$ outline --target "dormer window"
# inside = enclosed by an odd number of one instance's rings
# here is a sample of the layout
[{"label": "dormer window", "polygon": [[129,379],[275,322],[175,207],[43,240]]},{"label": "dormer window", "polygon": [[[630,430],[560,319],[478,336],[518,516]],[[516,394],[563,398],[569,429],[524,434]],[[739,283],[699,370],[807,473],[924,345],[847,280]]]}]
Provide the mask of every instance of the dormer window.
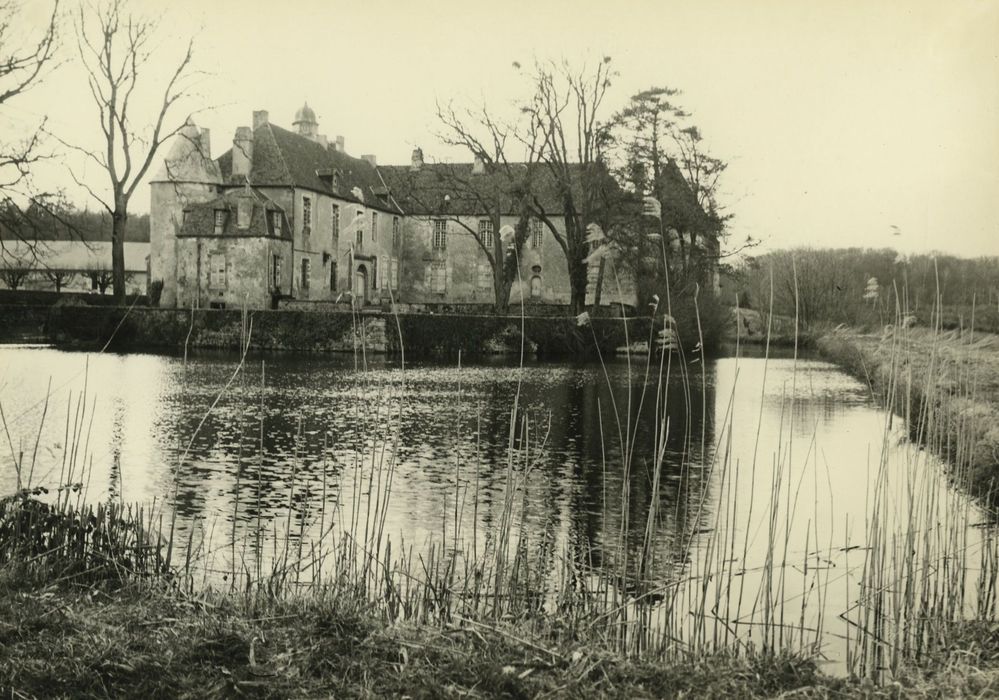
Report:
[{"label": "dormer window", "polygon": [[341,177],[339,172],[334,172],[332,178],[332,189],[335,191],[339,191],[341,187]]},{"label": "dormer window", "polygon": [[225,210],[218,209],[214,211],[214,233],[217,235],[221,235],[224,229],[226,214]]},{"label": "dormer window", "polygon": [[282,227],[282,216],[281,212],[275,211],[270,212],[271,225],[272,231],[274,235],[279,237],[283,234]]}]

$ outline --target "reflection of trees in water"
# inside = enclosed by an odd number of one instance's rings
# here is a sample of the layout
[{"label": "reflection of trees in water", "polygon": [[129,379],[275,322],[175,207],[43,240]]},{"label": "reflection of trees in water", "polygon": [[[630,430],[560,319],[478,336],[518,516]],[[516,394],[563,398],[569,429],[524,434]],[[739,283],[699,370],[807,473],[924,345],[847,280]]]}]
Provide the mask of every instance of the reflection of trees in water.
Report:
[{"label": "reflection of trees in water", "polygon": [[[507,481],[511,419],[520,371],[508,367],[456,369],[429,367],[407,370],[407,395],[400,397],[400,373],[384,369],[361,374],[331,364],[289,362],[268,367],[262,405],[257,366],[225,396],[204,422],[186,460],[174,472],[175,506],[181,518],[194,519],[216,514],[225,521],[236,512],[247,530],[286,522],[291,504],[291,536],[315,527],[319,512],[363,500],[383,447],[398,463],[393,504],[410,508],[411,532],[438,533],[452,527],[456,488],[461,509],[458,526],[467,539],[476,527],[480,545],[499,520]],[[623,364],[609,365],[610,389],[600,367],[541,366],[524,368],[519,401],[521,418],[513,424],[514,466],[519,487],[516,513],[524,544],[546,568],[552,566],[553,554],[560,546],[576,547],[577,556],[598,567],[613,567],[621,554],[614,549],[622,522],[623,449],[612,406],[612,397],[622,421],[631,420],[632,476],[628,485],[628,530],[625,539],[631,559],[642,549],[647,516],[656,497],[661,507],[654,526],[655,561],[665,569],[683,557],[677,533],[695,528],[690,500],[699,492],[701,415],[707,415],[706,444],[713,440],[714,397],[711,378],[702,394],[698,370],[686,395],[676,373],[658,402],[670,425],[659,493],[653,494],[657,394],[654,382],[642,399],[643,371],[637,367],[629,380]],[[178,443],[187,443],[233,366],[219,363],[193,368],[187,389],[168,399],[162,426],[175,465]],[[528,440],[531,455],[522,454]]]},{"label": "reflection of trees in water", "polygon": [[[654,561],[656,567],[639,572],[644,576],[664,576],[686,559],[685,546],[690,532],[699,526],[694,522],[703,478],[702,438],[709,457],[714,436],[714,388],[709,367],[707,386],[702,388],[699,372],[687,381],[674,368],[668,386],[660,386],[653,377],[643,397],[644,375],[641,368],[634,371],[632,381],[601,382],[582,384],[576,391],[571,403],[581,408],[577,442],[581,449],[577,477],[578,485],[570,512],[575,520],[574,539],[580,563],[619,574],[623,556],[622,537],[632,573],[640,561]],[[657,428],[661,429],[668,423],[658,494],[654,490]],[[648,519],[655,501],[656,509],[649,552],[643,557]],[[625,486],[626,445],[631,456],[630,478]],[[627,500],[627,531],[622,533],[625,500]]]}]

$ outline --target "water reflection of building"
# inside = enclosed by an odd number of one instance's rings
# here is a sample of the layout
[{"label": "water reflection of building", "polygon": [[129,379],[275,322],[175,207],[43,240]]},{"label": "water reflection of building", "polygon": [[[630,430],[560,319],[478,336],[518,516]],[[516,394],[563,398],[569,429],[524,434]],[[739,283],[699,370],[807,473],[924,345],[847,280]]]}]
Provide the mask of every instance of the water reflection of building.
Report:
[{"label": "water reflection of building", "polygon": [[[638,562],[651,503],[658,504],[652,539],[659,575],[684,558],[682,534],[698,527],[690,501],[701,494],[701,429],[709,449],[714,439],[713,366],[703,392],[697,374],[687,389],[676,375],[662,395],[636,371],[629,380],[625,365],[609,366],[610,385],[599,367],[536,366],[520,369],[502,366],[453,369],[434,367],[406,369],[406,396],[400,398],[400,371],[384,368],[360,374],[331,362],[274,359],[268,363],[263,398],[259,393],[259,369],[251,369],[200,423],[232,368],[219,362],[189,362],[186,390],[178,387],[163,410],[170,418],[161,425],[163,447],[170,453],[163,467],[175,480],[169,488],[179,514],[188,521],[217,517],[225,524],[237,511],[243,528],[285,526],[290,502],[292,527],[314,536],[322,508],[350,521],[390,464],[393,470],[392,492],[384,532],[417,543],[433,537],[477,534],[479,547],[502,520],[510,464],[516,491],[515,528],[526,535],[535,552],[572,551],[579,562],[613,572],[621,560],[618,542],[623,515],[627,514],[629,562]],[[659,492],[653,492],[655,431],[669,420]],[[630,441],[631,477],[625,489],[623,439]],[[196,429],[198,433],[185,460],[174,467],[179,451]],[[511,434],[511,409],[519,390],[520,411]],[[617,428],[615,414],[631,428]]]}]

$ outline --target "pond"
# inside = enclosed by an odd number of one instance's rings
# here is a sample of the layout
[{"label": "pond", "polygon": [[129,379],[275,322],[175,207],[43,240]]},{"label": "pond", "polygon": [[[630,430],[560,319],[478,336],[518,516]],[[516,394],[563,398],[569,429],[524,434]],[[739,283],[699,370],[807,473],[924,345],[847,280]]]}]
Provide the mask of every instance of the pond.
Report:
[{"label": "pond", "polygon": [[[407,364],[384,358],[295,356],[239,357],[201,353],[188,357],[78,353],[38,347],[0,346],[0,399],[6,430],[0,455],[0,491],[11,494],[20,484],[45,485],[52,499],[60,484],[71,484],[69,498],[90,502],[117,500],[159,508],[217,573],[230,570],[239,540],[241,563],[277,556],[259,533],[273,533],[275,541],[302,543],[333,530],[370,542],[375,531],[396,546],[479,553],[499,530],[512,532],[519,546],[549,560],[548,577],[558,578],[552,559],[576,555],[580,586],[635,573],[635,582],[620,585],[631,606],[642,604],[647,624],[686,644],[806,647],[840,667],[857,658],[859,631],[918,618],[917,610],[905,608],[892,619],[881,597],[920,596],[934,586],[925,571],[939,557],[991,548],[983,513],[949,485],[944,465],[909,441],[902,421],[876,407],[865,385],[817,359],[730,357],[706,361],[619,359],[604,364],[512,363],[506,360]],[[957,615],[977,604],[962,585]]]}]

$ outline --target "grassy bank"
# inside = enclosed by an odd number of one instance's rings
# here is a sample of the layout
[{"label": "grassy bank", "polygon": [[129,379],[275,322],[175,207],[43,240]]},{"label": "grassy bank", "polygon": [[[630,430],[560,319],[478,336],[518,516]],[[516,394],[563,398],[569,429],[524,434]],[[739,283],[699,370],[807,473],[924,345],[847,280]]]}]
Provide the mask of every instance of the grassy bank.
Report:
[{"label": "grassy bank", "polygon": [[869,385],[873,393],[907,420],[912,436],[946,458],[954,468],[954,475],[973,493],[994,507],[997,502],[999,467],[999,336],[958,330],[936,331],[925,328],[898,328],[890,326],[880,333],[868,333],[847,329],[830,331],[817,338],[816,346],[823,355]]},{"label": "grassy bank", "polygon": [[0,692],[5,697],[23,698],[390,697],[606,697],[639,698],[690,697],[885,697],[983,697],[999,688],[999,629],[994,625],[969,625],[946,651],[900,674],[893,684],[881,687],[853,679],[833,678],[820,673],[812,661],[788,656],[714,654],[684,662],[633,660],[583,644],[555,645],[514,622],[500,624],[458,621],[445,625],[388,624],[357,599],[319,594],[281,600],[237,596],[185,596],[161,583],[91,584],[34,584],[19,577],[8,566],[0,576]]},{"label": "grassy bank", "polygon": [[386,614],[386,605],[355,580],[345,576],[297,589],[263,586],[244,589],[190,589],[182,569],[164,570],[154,532],[137,530],[142,514],[126,509],[102,510],[81,533],[72,507],[57,511],[22,497],[5,500],[0,526],[0,695],[13,698],[402,697],[606,697],[639,698],[686,697],[870,697],[981,697],[999,688],[999,624],[978,622],[951,627],[948,640],[914,664],[898,668],[891,684],[823,675],[814,657],[748,648],[661,657],[623,653],[614,649],[600,624],[600,613],[571,627],[558,612],[539,608],[498,616],[454,613],[411,619]]}]

